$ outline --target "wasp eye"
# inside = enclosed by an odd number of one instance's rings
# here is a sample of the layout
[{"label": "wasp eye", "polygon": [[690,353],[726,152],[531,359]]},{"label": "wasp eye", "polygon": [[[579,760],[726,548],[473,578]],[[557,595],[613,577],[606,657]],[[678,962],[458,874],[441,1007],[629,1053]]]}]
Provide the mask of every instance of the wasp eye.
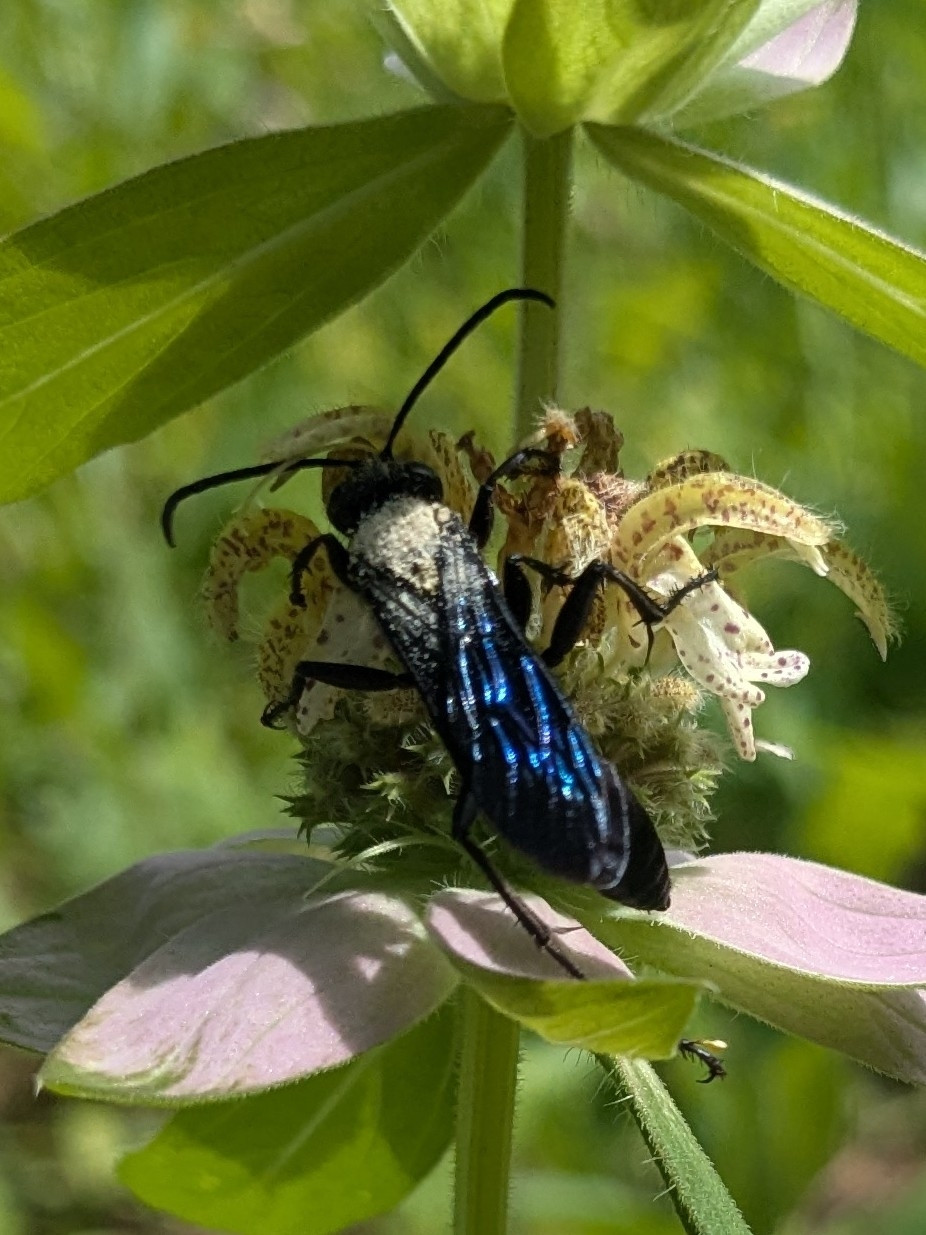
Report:
[{"label": "wasp eye", "polygon": [[419,497],[425,500],[438,501],[443,500],[443,487],[441,479],[431,467],[420,463],[414,463],[407,466],[406,474],[409,484],[409,489],[413,496]]}]

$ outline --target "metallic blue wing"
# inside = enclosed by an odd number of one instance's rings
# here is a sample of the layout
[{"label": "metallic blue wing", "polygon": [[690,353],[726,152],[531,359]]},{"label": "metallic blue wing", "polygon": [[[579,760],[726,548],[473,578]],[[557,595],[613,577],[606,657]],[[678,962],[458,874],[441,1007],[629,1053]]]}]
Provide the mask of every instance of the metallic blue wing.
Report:
[{"label": "metallic blue wing", "polygon": [[468,531],[457,517],[443,508],[436,540],[436,567],[423,582],[399,576],[386,554],[355,561],[354,585],[366,597],[396,653],[411,674],[436,729],[461,774],[464,789],[501,835],[546,870],[567,880],[594,886],[609,897],[645,908],[666,908],[669,885],[664,852],[648,816],[579,722],[551,674],[528,645]]},{"label": "metallic blue wing", "polygon": [[471,794],[499,832],[541,866],[562,877],[591,885],[624,901],[662,907],[667,899],[668,879],[663,851],[650,820],[611,765],[601,756],[550,673],[526,641],[476,550],[463,555],[455,548],[441,562],[441,629],[445,642],[441,655],[446,675],[443,697],[444,739],[464,774]]}]

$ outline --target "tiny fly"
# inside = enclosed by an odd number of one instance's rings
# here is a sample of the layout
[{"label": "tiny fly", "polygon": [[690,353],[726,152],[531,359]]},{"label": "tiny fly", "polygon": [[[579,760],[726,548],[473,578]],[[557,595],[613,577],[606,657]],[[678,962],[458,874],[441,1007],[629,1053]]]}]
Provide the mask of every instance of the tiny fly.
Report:
[{"label": "tiny fly", "polygon": [[[468,526],[443,501],[441,478],[427,464],[395,460],[393,445],[415,402],[466,337],[499,306],[515,300],[554,304],[548,295],[530,288],[511,288],[491,298],[460,327],[419,378],[398,411],[382,451],[363,459],[304,458],[257,465],[207,477],[177,490],[166,502],[161,523],[170,544],[175,507],[188,496],[234,481],[280,472],[282,479],[302,469],[337,467],[349,472],[332,490],[325,510],[347,545],[331,532],[316,536],[298,553],[291,570],[293,603],[304,603],[300,581],[317,553],[326,552],[336,578],[366,601],[403,668],[396,672],[367,666],[306,660],[297,665],[289,697],[265,709],[263,723],[273,725],[295,706],[311,680],[346,689],[385,691],[415,687],[460,776],[461,788],[454,807],[452,833],[531,936],[574,978],[585,976],[552,938],[550,931],[509,888],[470,833],[481,812],[500,835],[551,875],[599,890],[605,897],[646,910],[663,910],[669,905],[669,876],[665,853],[651,820],[618,772],[598,751],[550,672],[580,639],[596,595],[605,582],[617,583],[627,593],[649,631],[710,576],[697,576],[666,601],[657,602],[633,580],[605,562],[593,562],[576,579],[535,558],[509,557],[501,589],[480,553],[491,533],[494,493],[500,481],[528,474],[556,474],[560,455],[540,448],[521,449],[496,467],[479,488]],[[524,637],[532,599],[525,568],[569,590],[546,650],[538,655]],[[713,1077],[722,1066],[694,1043],[684,1043],[687,1052],[705,1060]]]}]

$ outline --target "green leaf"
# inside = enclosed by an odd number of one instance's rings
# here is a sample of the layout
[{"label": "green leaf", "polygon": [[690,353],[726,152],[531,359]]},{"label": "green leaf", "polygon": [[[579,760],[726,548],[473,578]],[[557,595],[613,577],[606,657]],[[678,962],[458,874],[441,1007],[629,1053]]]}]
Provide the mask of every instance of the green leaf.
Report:
[{"label": "green leaf", "polygon": [[926,256],[857,219],[786,184],[710,152],[636,129],[589,126],[589,136],[611,163],[626,174],[671,197],[701,219],[744,256],[787,287],[808,296],[831,309],[862,330],[922,364],[926,364]]},{"label": "green leaf", "polygon": [[[524,898],[531,911],[554,930],[557,946],[568,948],[569,958],[592,980],[578,981],[565,975],[535,944],[494,895],[458,889],[441,892],[430,899],[425,923],[429,932],[463,976],[493,1007],[554,1043],[584,1047],[589,1050],[662,1060],[676,1054],[677,1043],[705,985],[680,979],[635,980],[624,964],[573,921],[554,914],[537,896]],[[549,972],[563,975],[551,980]]]},{"label": "green leaf", "polygon": [[547,137],[584,119],[624,123],[643,118],[651,119],[672,112],[708,77],[755,13],[759,0],[689,0],[669,7],[632,0],[596,0],[578,5],[571,0],[516,0],[504,41],[504,69],[511,99],[524,125],[537,136]]},{"label": "green leaf", "polygon": [[629,1098],[629,1108],[666,1183],[666,1190],[688,1235],[749,1235],[749,1229],[728,1191],[664,1086],[648,1063],[625,1060],[600,1059],[599,1061],[617,1087],[619,1098]]},{"label": "green leaf", "polygon": [[214,1104],[183,1111],[172,1119],[146,1148],[123,1159],[119,1176],[143,1202],[202,1226],[251,1235],[326,1235],[393,1209],[433,1167],[448,1146],[452,1132],[454,1064],[452,1009],[447,1009],[389,1045],[305,1081],[237,1102]]},{"label": "green leaf", "polygon": [[501,56],[502,39],[512,6],[512,0],[396,0],[391,0],[385,15],[391,20],[387,23],[377,22],[411,70],[426,88],[431,88],[431,74],[456,96],[478,102],[497,102],[507,98]]},{"label": "green leaf", "polygon": [[508,131],[510,119],[502,109],[456,106],[427,108],[344,125],[273,134],[236,143],[163,166],[31,226],[0,244],[0,499],[20,499],[107,447],[138,438],[249,373],[378,285],[420,245],[481,171]]},{"label": "green leaf", "polygon": [[595,981],[550,980],[542,981],[506,976],[460,962],[460,967],[469,982],[498,1010],[537,1033],[549,1042],[634,1058],[665,1059],[675,1055],[678,1044],[703,988],[697,983],[671,979]]}]

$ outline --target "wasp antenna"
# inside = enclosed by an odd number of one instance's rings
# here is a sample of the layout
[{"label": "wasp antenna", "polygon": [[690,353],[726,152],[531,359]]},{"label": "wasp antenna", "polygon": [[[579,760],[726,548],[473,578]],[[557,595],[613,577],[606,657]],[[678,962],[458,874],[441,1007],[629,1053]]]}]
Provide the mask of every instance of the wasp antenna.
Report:
[{"label": "wasp antenna", "polygon": [[167,499],[161,512],[161,526],[165,539],[170,547],[175,547],[173,532],[173,518],[178,505],[190,497],[237,481],[258,478],[279,470],[286,477],[299,471],[316,467],[342,467],[357,468],[360,460],[316,459],[305,458],[290,461],[276,460],[207,476],[177,489]]},{"label": "wasp antenna", "polygon": [[173,532],[173,518],[178,505],[188,498],[218,487],[241,480],[251,479],[268,474],[280,466],[278,461],[231,470],[201,478],[177,489],[167,499],[161,512],[161,526],[165,539],[170,547],[175,547]]},{"label": "wasp antenna", "polygon": [[394,442],[406,418],[422,393],[443,368],[465,339],[485,320],[503,305],[513,301],[536,301],[550,308],[555,308],[555,300],[545,293],[532,288],[509,288],[498,293],[473,313],[452,336],[420,376],[403,402],[395,418],[388,438],[380,456],[383,460],[391,458]]}]

